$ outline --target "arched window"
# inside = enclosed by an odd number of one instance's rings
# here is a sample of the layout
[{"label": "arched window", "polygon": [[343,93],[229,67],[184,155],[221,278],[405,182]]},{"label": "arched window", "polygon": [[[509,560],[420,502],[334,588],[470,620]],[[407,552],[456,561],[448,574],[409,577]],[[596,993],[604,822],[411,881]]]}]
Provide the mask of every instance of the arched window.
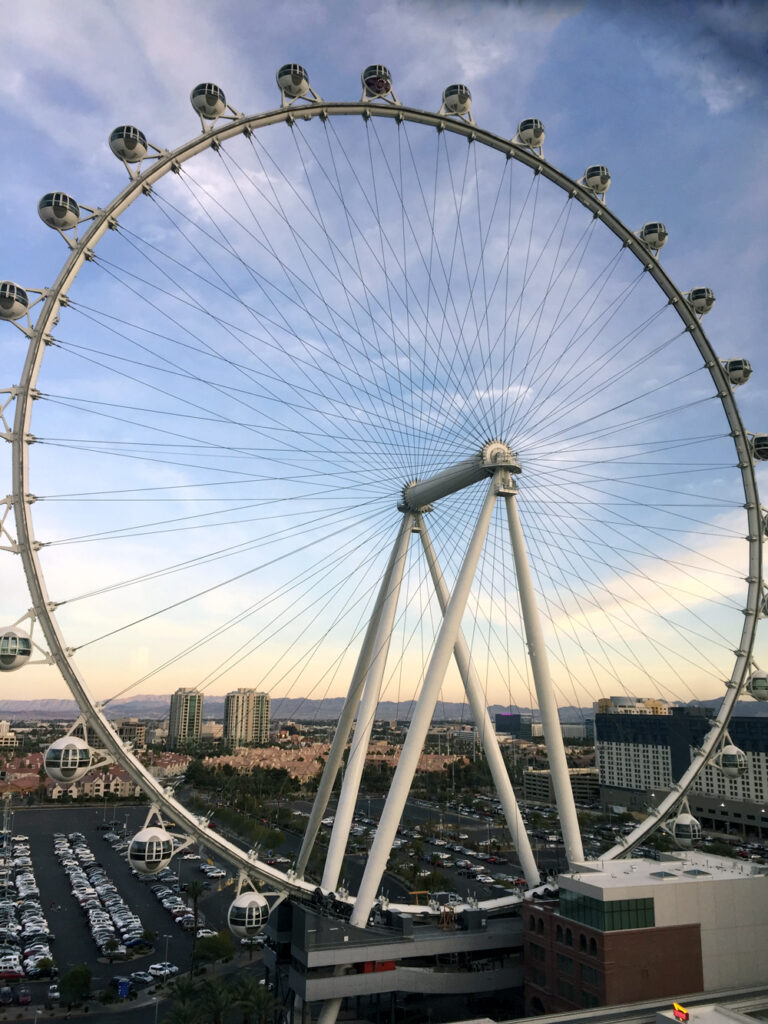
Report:
[{"label": "arched window", "polygon": [[539,918],[537,922],[537,933],[542,934],[544,930],[544,923],[543,918]]},{"label": "arched window", "polygon": [[573,946],[573,935],[570,929],[566,929],[565,936],[565,942],[567,946]]},{"label": "arched window", "polygon": [[557,925],[556,932],[556,939],[559,943],[563,941],[563,930],[561,925]]},{"label": "arched window", "polygon": [[583,934],[579,934],[579,948],[581,952],[586,952],[587,948],[587,942],[586,938]]},{"label": "arched window", "polygon": [[536,922],[535,923],[535,918],[532,914],[529,917],[529,930],[530,930],[534,931]]},{"label": "arched window", "polygon": [[594,956],[598,955],[597,954],[597,946],[596,939],[593,937],[589,939],[589,953]]}]

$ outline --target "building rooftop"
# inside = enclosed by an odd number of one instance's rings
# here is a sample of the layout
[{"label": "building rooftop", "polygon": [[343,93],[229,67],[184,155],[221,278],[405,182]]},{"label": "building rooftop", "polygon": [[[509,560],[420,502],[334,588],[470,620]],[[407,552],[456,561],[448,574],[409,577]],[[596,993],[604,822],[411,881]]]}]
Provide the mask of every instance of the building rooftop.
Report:
[{"label": "building rooftop", "polygon": [[559,875],[560,886],[588,893],[593,888],[596,893],[608,889],[625,889],[632,886],[647,886],[674,880],[678,882],[693,882],[706,878],[717,881],[749,877],[768,873],[764,867],[753,863],[696,851],[690,851],[683,853],[666,855],[662,860],[635,858],[605,861],[601,860],[589,861],[577,870]]}]

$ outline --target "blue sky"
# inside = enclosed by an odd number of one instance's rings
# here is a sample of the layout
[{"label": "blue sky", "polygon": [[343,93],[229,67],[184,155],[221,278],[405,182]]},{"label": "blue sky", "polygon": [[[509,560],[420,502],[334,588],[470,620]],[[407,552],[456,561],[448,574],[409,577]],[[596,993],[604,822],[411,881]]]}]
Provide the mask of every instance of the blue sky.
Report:
[{"label": "blue sky", "polygon": [[[313,86],[324,99],[359,99],[362,66],[381,61],[391,69],[398,98],[407,105],[437,110],[444,85],[461,80],[472,88],[474,117],[481,126],[510,138],[522,117],[539,116],[547,126],[545,157],[575,178],[591,163],[606,163],[613,177],[607,203],[632,227],[660,218],[671,232],[662,263],[680,287],[712,287],[718,302],[704,325],[719,355],[749,357],[756,373],[737,398],[748,429],[768,431],[768,367],[765,359],[767,160],[765,53],[768,13],[757,4],[392,3],[368,9],[361,4],[296,2],[285,8],[257,3],[73,3],[66,5],[34,1],[3,5],[9,29],[0,38],[0,65],[4,71],[6,144],[0,154],[4,262],[0,275],[34,289],[51,283],[65,255],[64,244],[37,218],[37,199],[46,191],[63,188],[89,207],[103,205],[125,183],[125,173],[106,146],[110,129],[119,123],[137,124],[157,146],[172,148],[199,130],[188,96],[197,81],[217,81],[238,111],[253,112],[277,106],[274,70],[289,59],[306,65]],[[16,382],[23,354],[18,333],[0,325],[5,387]],[[17,571],[10,566],[1,615],[11,621],[26,607]],[[119,682],[136,678],[153,659],[132,649],[120,649],[134,671]],[[39,672],[35,685],[46,694],[60,693],[50,673]],[[215,693],[255,678],[229,674],[212,687]],[[324,682],[316,694],[344,690],[337,680]],[[165,688],[193,679],[187,670],[163,684]],[[589,687],[574,683],[574,694],[582,701]],[[174,623],[194,635],[200,624]],[[64,562],[56,570],[72,576],[72,564]],[[94,672],[113,672],[94,661]],[[87,375],[76,384],[88,392]],[[292,685],[310,689],[305,677]],[[275,666],[272,680],[284,678]]]}]

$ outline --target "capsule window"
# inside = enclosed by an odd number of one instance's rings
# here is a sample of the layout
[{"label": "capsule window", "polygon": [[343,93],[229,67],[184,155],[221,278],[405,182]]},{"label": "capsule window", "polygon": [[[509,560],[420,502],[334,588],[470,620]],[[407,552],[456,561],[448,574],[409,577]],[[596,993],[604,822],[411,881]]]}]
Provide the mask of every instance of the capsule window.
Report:
[{"label": "capsule window", "polygon": [[305,69],[301,65],[295,64],[286,64],[279,69],[278,76],[282,77],[286,75],[298,76],[303,78],[307,77]]},{"label": "capsule window", "polygon": [[9,305],[14,302],[18,302],[27,307],[29,303],[27,294],[23,289],[10,282],[5,282],[0,285],[0,302],[4,305]]}]

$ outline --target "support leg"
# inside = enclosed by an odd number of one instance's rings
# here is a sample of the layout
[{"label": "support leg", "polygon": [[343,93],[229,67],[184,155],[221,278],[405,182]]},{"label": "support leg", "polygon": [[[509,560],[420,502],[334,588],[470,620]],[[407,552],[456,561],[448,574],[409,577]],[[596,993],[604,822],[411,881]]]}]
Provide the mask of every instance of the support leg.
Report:
[{"label": "support leg", "polygon": [[504,491],[507,515],[516,571],[528,650],[538,700],[551,774],[569,868],[584,861],[583,849],[559,719],[557,704],[551,679],[544,637],[535,600],[535,595],[516,500],[516,487],[511,481]]},{"label": "support leg", "polygon": [[431,659],[375,836],[350,921],[353,926],[365,927],[377,894],[423,747],[443,680],[455,643],[490,521],[496,497],[498,472],[492,479],[454,590],[447,607]]},{"label": "support leg", "polygon": [[395,547],[396,554],[387,594],[383,605],[373,653],[358,714],[342,788],[337,807],[321,884],[323,889],[332,890],[337,887],[355,808],[384,675],[398,601],[414,519],[413,513],[405,513]]},{"label": "support leg", "polygon": [[[539,884],[540,876],[527,833],[488,712],[485,696],[472,664],[468,645],[462,630],[459,630],[454,649],[454,655],[472,711],[476,727],[480,733],[494,785],[502,806],[512,840],[518,853],[524,876],[530,888]],[[449,600],[449,592],[443,576],[424,519],[419,517],[419,530],[429,569],[441,609],[445,613]]]},{"label": "support leg", "polygon": [[308,821],[296,865],[296,872],[299,878],[303,877],[323,818],[325,814],[359,704],[360,696],[372,658],[383,607],[391,586],[391,580],[397,561],[397,554],[403,527],[402,523],[384,574],[363,642],[349,689],[335,733]]}]

